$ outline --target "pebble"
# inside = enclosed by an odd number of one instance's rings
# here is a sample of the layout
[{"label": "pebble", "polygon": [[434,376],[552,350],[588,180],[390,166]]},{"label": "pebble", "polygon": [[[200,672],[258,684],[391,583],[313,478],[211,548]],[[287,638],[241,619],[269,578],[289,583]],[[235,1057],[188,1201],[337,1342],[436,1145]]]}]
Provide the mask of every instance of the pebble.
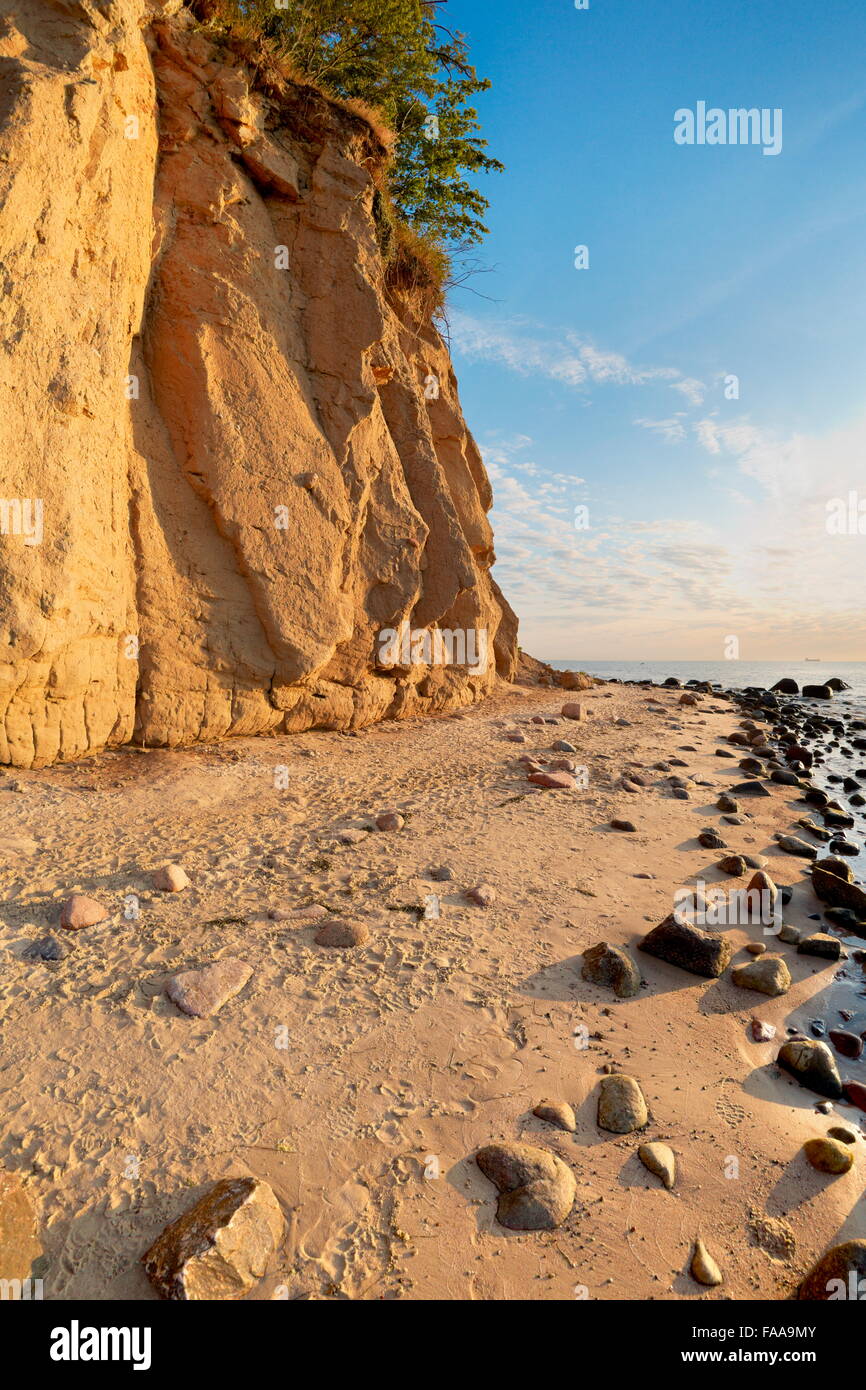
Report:
[{"label": "pebble", "polygon": [[650,1172],[659,1177],[667,1190],[671,1190],[674,1186],[676,1178],[676,1159],[672,1150],[665,1144],[658,1142],[653,1142],[639,1146],[638,1153],[639,1159]]},{"label": "pebble", "polygon": [[751,1021],[751,1028],[753,1040],[757,1043],[770,1042],[776,1035],[777,1030],[775,1026],[753,1017]]},{"label": "pebble", "polygon": [[798,1296],[799,1300],[825,1301],[841,1297],[849,1298],[849,1288],[862,1289],[866,1280],[866,1239],[859,1237],[833,1247],[816,1263],[800,1285]]},{"label": "pebble", "polygon": [[167,864],[162,867],[153,875],[152,884],[155,890],[166,892],[179,892],[190,885],[189,877],[183,868],[176,864]]},{"label": "pebble", "polygon": [[636,827],[631,821],[617,818],[610,820],[610,827],[615,830],[625,832],[636,833]]},{"label": "pebble", "polygon": [[496,899],[496,892],[494,888],[487,884],[481,883],[466,890],[465,896],[468,900],[477,905],[483,907],[487,907],[493,904]]},{"label": "pebble", "polygon": [[369,930],[365,923],[357,920],[334,918],[321,925],[314,938],[316,943],[327,948],[338,949],[349,949],[365,944],[370,936]]},{"label": "pebble", "polygon": [[697,1282],[708,1287],[715,1287],[723,1283],[723,1276],[718,1266],[701,1239],[696,1239],[690,1267],[692,1275]]},{"label": "pebble", "polygon": [[565,1131],[574,1133],[577,1127],[575,1114],[573,1108],[568,1103],[561,1100],[543,1099],[533,1110],[533,1115]]},{"label": "pebble", "polygon": [[393,811],[389,811],[378,814],[375,821],[377,829],[381,831],[394,831],[402,829],[405,824],[404,817],[398,813]]},{"label": "pebble", "polygon": [[108,919],[111,915],[108,909],[96,900],[85,895],[73,894],[65,902],[61,910],[60,927],[69,930],[77,930],[96,925]]},{"label": "pebble", "polygon": [[172,978],[165,986],[165,992],[180,1011],[192,1017],[206,1017],[215,1013],[229,1000],[242,990],[253,974],[253,967],[238,959],[226,957],[200,969],[181,972]]},{"label": "pebble", "polygon": [[850,1147],[831,1137],[820,1137],[807,1140],[803,1146],[803,1151],[810,1164],[820,1172],[836,1175],[848,1172],[853,1165],[854,1154]]}]

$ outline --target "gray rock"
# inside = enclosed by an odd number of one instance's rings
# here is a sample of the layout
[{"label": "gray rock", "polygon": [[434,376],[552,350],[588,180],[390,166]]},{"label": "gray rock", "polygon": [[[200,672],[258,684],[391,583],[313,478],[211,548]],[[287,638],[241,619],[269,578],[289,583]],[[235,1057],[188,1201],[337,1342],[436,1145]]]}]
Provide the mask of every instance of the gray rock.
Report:
[{"label": "gray rock", "polygon": [[730,962],[733,952],[733,946],[726,938],[706,932],[689,923],[678,921],[673,913],[672,913],[640,942],[639,949],[689,972],[707,978],[719,978]]}]

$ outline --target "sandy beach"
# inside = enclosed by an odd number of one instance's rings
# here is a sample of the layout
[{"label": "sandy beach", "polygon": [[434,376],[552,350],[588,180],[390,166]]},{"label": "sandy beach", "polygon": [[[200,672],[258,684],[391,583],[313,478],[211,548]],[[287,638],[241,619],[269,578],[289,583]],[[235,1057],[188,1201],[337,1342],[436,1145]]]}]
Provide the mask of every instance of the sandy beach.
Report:
[{"label": "sandy beach", "polygon": [[[787,1027],[813,1015],[841,965],[780,946],[794,980],[789,994],[770,999],[722,979],[704,980],[635,949],[641,937],[670,913],[675,891],[699,879],[735,886],[695,837],[709,825],[721,829],[729,852],[765,855],[776,883],[802,883],[805,865],[772,842],[804,813],[787,786],[747,805],[744,825],[722,825],[715,801],[743,772],[714,754],[741,719],[737,708],[711,696],[682,708],[678,692],[601,684],[579,696],[590,717],[581,723],[560,719],[563,691],[502,685],[495,698],[447,718],[382,723],[356,735],[313,733],[167,751],[115,750],[74,765],[7,773],[0,781],[3,855],[2,974],[2,1164],[25,1177],[46,1254],[45,1298],[154,1299],[140,1259],[155,1237],[221,1177],[255,1175],[271,1185],[287,1220],[285,1241],[250,1298],[515,1300],[786,1299],[827,1245],[863,1234],[863,1133],[851,1171],[833,1178],[808,1166],[801,1145],[841,1120],[860,1132],[863,1113],[842,1102],[819,1114],[819,1099],[774,1066]],[[473,1161],[479,1147],[501,1140],[543,1144],[571,1168],[578,1188],[571,1214],[555,1231],[511,1232],[496,1222],[497,1191]],[[163,992],[175,973],[228,956],[252,967],[250,982],[210,1019],[184,1016]],[[651,1115],[641,1134],[612,1135],[596,1126],[599,1082],[607,1066],[639,1080]],[[629,949],[646,983],[631,1000],[581,979],[581,953],[602,940]],[[96,926],[59,934],[70,954],[54,964],[23,958],[30,942],[57,928],[62,901],[75,891],[97,898],[113,915]],[[589,785],[569,792],[530,786],[520,756],[556,759],[555,740],[570,740]],[[323,917],[364,922],[370,939],[350,951],[325,949],[313,939]],[[638,1161],[638,1144],[663,1140],[677,1155],[678,1178],[671,1192]],[[700,1235],[723,1272],[724,1284],[707,1290],[688,1273],[693,1244]],[[531,1114],[544,1097],[565,1100],[577,1114],[573,1135]],[[820,907],[807,882],[796,890],[784,920],[802,928]],[[155,891],[151,875],[167,862],[183,866],[191,884],[178,894]],[[761,928],[731,927],[737,965]],[[394,809],[406,820],[401,830],[375,830],[375,815]],[[753,1016],[777,1026],[776,1042],[752,1041]],[[482,883],[495,890],[488,907],[467,900],[466,891]],[[686,777],[689,800],[673,799],[669,777]],[[648,784],[634,793],[621,788],[628,771]],[[633,821],[634,834],[609,828],[615,817]],[[851,958],[841,966],[856,979],[863,967]],[[309,918],[280,917],[313,906]]]}]

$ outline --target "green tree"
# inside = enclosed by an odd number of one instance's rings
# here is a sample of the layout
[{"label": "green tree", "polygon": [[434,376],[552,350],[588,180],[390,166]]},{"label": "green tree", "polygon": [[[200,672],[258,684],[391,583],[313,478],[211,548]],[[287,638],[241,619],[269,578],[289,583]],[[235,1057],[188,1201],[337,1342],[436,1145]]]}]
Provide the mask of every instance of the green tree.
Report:
[{"label": "green tree", "polygon": [[276,8],[274,0],[230,0],[238,16],[257,22],[278,53],[320,86],[338,96],[363,100],[378,109],[397,136],[389,192],[397,213],[417,233],[439,244],[468,245],[479,242],[487,230],[483,219],[489,203],[470,180],[475,175],[501,170],[503,166],[489,155],[471,99],[491,85],[471,66],[465,36],[451,32],[437,21],[446,0],[286,0],[286,8]]}]

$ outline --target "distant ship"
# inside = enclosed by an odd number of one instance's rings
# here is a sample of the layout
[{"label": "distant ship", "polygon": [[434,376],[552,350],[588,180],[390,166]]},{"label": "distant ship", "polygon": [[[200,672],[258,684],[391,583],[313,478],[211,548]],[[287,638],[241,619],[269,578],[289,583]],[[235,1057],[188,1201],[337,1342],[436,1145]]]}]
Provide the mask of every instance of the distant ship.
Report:
[{"label": "distant ship", "polygon": [[814,658],[805,658],[804,660],[807,662],[819,662],[824,659]]}]

